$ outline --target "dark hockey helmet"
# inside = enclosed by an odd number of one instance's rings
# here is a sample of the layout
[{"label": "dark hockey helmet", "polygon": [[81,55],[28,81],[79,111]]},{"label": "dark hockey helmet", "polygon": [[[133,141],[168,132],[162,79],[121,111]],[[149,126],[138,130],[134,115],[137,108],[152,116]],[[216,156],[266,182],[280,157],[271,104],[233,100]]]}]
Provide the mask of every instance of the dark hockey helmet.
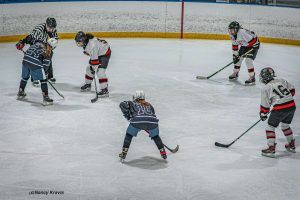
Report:
[{"label": "dark hockey helmet", "polygon": [[260,73],[259,78],[260,82],[266,84],[270,82],[272,79],[273,81],[275,76],[276,78],[274,70],[270,67],[266,67],[268,68],[263,68]]},{"label": "dark hockey helmet", "polygon": [[46,25],[50,28],[56,28],[57,24],[55,18],[48,17],[46,20]]},{"label": "dark hockey helmet", "polygon": [[236,32],[233,34],[237,34],[237,33],[241,27],[239,23],[236,21],[234,21],[230,23],[228,27],[228,31],[232,34],[230,30],[232,29]]},{"label": "dark hockey helmet", "polygon": [[75,41],[77,45],[77,46],[82,47],[83,47],[86,40],[86,35],[83,31],[79,31],[76,35],[75,37]]}]

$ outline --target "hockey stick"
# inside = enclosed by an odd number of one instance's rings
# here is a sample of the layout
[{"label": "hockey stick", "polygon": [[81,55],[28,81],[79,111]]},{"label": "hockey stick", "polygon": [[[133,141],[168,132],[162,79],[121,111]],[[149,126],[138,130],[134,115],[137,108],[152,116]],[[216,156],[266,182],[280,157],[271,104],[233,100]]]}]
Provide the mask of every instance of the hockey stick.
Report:
[{"label": "hockey stick", "polygon": [[57,94],[63,98],[64,100],[64,97],[53,85],[48,79],[47,81],[50,85],[57,93]]},{"label": "hockey stick", "polygon": [[96,78],[94,74],[94,79],[95,89],[96,97],[92,99],[91,98],[91,103],[95,103],[98,99],[97,89]]},{"label": "hockey stick", "polygon": [[[166,147],[170,152],[175,153],[179,150],[179,145],[178,145],[173,149],[169,148],[167,145],[163,144],[165,148]],[[149,133],[146,129],[145,132],[147,132],[149,135]]]},{"label": "hockey stick", "polygon": [[[47,79],[47,81],[50,85],[57,93],[57,94],[63,98],[64,100],[65,97],[55,88],[51,82]],[[25,55],[25,52],[22,48],[22,51]]]},{"label": "hockey stick", "polygon": [[231,146],[233,144],[244,135],[255,126],[262,120],[260,119],[256,122],[249,128],[243,133],[232,142],[229,144],[224,144],[217,142],[215,142],[215,146],[227,148]]},{"label": "hockey stick", "polygon": [[[231,62],[214,73],[209,76],[205,77],[206,76],[196,76],[197,79],[206,79],[206,80],[210,78],[218,73],[229,66],[233,63],[235,62],[233,61]],[[252,51],[253,51],[253,48],[251,49],[242,55],[241,57],[245,57],[247,55]]]},{"label": "hockey stick", "polygon": [[176,146],[176,148],[172,149],[167,146],[164,144],[163,143],[164,147],[166,147],[170,152],[175,153],[179,150],[179,145]]}]

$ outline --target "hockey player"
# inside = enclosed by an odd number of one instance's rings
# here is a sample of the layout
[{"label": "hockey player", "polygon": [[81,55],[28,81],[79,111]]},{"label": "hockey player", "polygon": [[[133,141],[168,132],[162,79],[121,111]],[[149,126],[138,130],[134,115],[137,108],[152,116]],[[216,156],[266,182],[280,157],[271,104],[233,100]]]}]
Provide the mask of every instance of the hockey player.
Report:
[{"label": "hockey player", "polygon": [[[255,60],[260,44],[259,40],[255,33],[251,31],[245,29],[241,27],[239,23],[235,21],[234,21],[229,24],[228,29],[232,41],[233,59],[234,67],[233,74],[229,76],[229,80],[237,80],[241,65],[244,58],[248,69],[249,77],[249,79],[245,81],[245,85],[254,85],[255,83],[255,75],[253,61]],[[249,53],[245,55],[248,51],[250,51]]]},{"label": "hockey player", "polygon": [[145,101],[145,93],[142,91],[137,91],[133,97],[133,101],[125,101],[120,104],[120,108],[125,118],[130,121],[130,123],[127,129],[123,145],[122,151],[119,155],[121,161],[125,159],[133,136],[137,136],[137,133],[142,130],[145,130],[154,141],[156,145],[160,152],[162,158],[167,159],[166,151],[165,151],[163,143],[159,135],[158,119],[157,118],[153,106],[149,103]]},{"label": "hockey player", "polygon": [[24,56],[22,64],[22,78],[20,82],[19,91],[17,95],[17,99],[20,100],[24,99],[26,95],[25,90],[26,85],[30,76],[30,74],[34,81],[36,81],[37,80],[41,82],[41,87],[43,98],[43,105],[49,105],[53,103],[53,101],[48,95],[48,87],[45,72],[50,65],[51,61],[51,58],[53,54],[52,49],[56,47],[55,46],[57,43],[54,38],[50,38],[47,43],[43,43],[37,42],[29,47],[25,53]]},{"label": "hockey player", "polygon": [[[261,99],[260,116],[263,121],[267,119],[269,111],[270,115],[268,120],[268,124],[266,128],[266,135],[268,143],[268,148],[262,150],[262,155],[271,157],[275,156],[276,145],[275,138],[276,140],[275,131],[275,127],[276,129],[281,122],[281,128],[287,140],[285,147],[288,151],[295,153],[295,141],[292,130],[290,127],[296,108],[295,103],[293,97],[295,94],[295,90],[294,86],[287,81],[283,79],[275,79],[275,71],[271,68],[265,68],[261,70],[259,78],[261,82],[266,85],[261,89]],[[271,106],[273,106],[271,112],[270,111]]]},{"label": "hockey player", "polygon": [[[21,40],[16,44],[16,48],[19,50],[23,50],[23,49],[26,43],[27,44],[32,45],[38,42],[45,43],[47,43],[48,38],[53,38],[58,39],[56,27],[57,25],[56,20],[53,18],[49,17],[46,19],[46,23],[43,23],[36,26],[31,33]],[[56,80],[53,76],[53,71],[52,62],[51,60],[47,73],[46,71],[47,77],[47,79],[53,83],[57,82],[56,81]],[[37,81],[33,81],[33,85],[37,87],[39,86],[39,82]]]},{"label": "hockey player", "polygon": [[91,84],[94,78],[96,72],[98,77],[100,86],[101,87],[101,91],[96,94],[100,97],[106,97],[109,95],[108,86],[108,79],[105,72],[106,72],[110,58],[111,54],[110,45],[104,40],[99,39],[90,34],[79,31],[76,35],[75,40],[77,46],[82,47],[84,50],[84,54],[89,56],[90,57],[89,64],[86,68],[85,80],[85,84],[80,88],[82,92],[91,90]]}]

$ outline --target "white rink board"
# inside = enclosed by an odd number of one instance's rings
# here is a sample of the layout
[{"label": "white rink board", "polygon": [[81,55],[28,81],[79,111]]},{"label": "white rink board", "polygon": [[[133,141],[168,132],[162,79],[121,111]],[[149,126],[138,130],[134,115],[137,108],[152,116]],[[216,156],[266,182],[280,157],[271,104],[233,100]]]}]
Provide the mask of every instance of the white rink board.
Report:
[{"label": "white rink board", "polygon": [[[80,30],[94,32],[180,32],[180,24],[181,2],[122,2],[118,1],[116,2],[84,2],[40,3],[12,4],[1,4],[0,22],[0,35],[6,35],[27,34],[37,24],[45,21],[48,16],[52,16],[57,19],[59,32],[76,32]],[[249,28],[257,33],[259,36],[300,40],[300,10],[293,8],[274,7],[266,6],[235,5],[206,3],[185,3],[185,32],[219,34],[227,34],[227,27],[230,21],[235,20],[239,21],[245,28]]]}]

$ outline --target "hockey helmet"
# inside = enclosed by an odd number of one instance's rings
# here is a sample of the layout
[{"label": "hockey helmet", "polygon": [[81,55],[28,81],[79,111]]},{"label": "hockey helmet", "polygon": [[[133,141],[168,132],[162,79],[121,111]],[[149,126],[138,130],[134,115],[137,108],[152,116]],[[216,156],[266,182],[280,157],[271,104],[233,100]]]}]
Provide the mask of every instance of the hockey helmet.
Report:
[{"label": "hockey helmet", "polygon": [[145,100],[145,94],[143,90],[138,90],[138,92],[137,90],[133,96],[133,100]]},{"label": "hockey helmet", "polygon": [[234,35],[236,35],[241,27],[239,23],[236,21],[234,21],[230,23],[228,27],[228,30],[230,34],[233,34],[231,31],[231,30],[235,30],[234,31]]},{"label": "hockey helmet", "polygon": [[48,27],[53,29],[56,28],[57,24],[55,18],[48,17],[46,20],[46,24]]},{"label": "hockey helmet", "polygon": [[86,39],[86,35],[83,31],[79,31],[76,35],[75,37],[75,41],[77,45],[77,46],[82,47],[84,46],[84,43]]},{"label": "hockey helmet", "polygon": [[54,38],[49,38],[47,41],[47,43],[53,48],[51,49],[55,49],[58,43],[58,40]]},{"label": "hockey helmet", "polygon": [[263,68],[260,73],[259,78],[260,82],[266,84],[268,83],[276,77],[275,75],[275,71],[270,67],[266,67],[268,68]]}]

